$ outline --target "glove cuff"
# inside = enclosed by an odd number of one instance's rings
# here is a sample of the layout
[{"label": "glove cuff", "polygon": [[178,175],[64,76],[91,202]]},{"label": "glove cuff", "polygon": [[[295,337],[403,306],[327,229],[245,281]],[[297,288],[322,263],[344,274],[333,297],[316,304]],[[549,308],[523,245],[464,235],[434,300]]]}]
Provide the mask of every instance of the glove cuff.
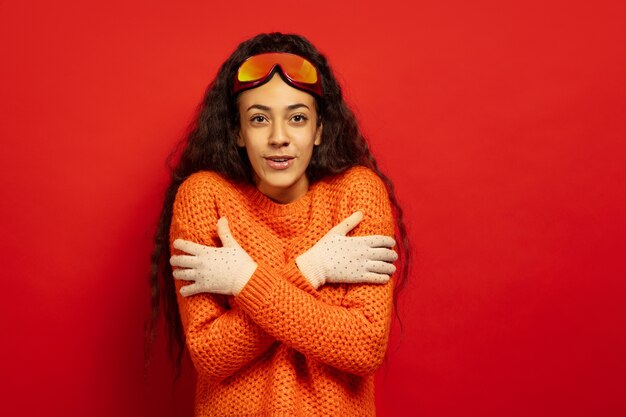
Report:
[{"label": "glove cuff", "polygon": [[237,296],[245,286],[248,282],[256,270],[258,265],[253,262],[245,265],[240,271],[240,273],[233,277],[232,290],[233,295]]},{"label": "glove cuff", "polygon": [[322,263],[308,258],[305,253],[296,258],[295,262],[302,274],[309,282],[313,288],[317,289],[325,283],[325,275]]}]

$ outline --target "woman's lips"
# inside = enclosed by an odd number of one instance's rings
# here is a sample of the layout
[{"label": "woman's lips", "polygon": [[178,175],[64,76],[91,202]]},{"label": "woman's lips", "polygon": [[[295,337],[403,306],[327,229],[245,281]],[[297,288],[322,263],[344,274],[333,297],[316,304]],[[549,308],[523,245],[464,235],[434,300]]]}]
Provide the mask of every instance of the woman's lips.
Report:
[{"label": "woman's lips", "polygon": [[288,168],[292,165],[295,158],[290,156],[274,156],[272,157],[266,157],[265,159],[268,166],[273,169],[278,170],[283,170]]}]

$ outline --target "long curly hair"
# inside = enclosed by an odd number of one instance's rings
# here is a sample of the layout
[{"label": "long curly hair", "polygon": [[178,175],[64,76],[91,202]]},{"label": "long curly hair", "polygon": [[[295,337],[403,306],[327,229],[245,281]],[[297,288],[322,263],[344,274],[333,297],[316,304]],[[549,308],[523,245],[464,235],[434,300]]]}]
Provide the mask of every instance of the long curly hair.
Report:
[{"label": "long curly hair", "polygon": [[321,145],[316,146],[306,173],[311,184],[327,176],[340,173],[354,166],[360,165],[373,169],[386,185],[394,213],[397,229],[396,234],[399,268],[395,276],[394,305],[399,293],[405,286],[409,271],[409,243],[403,219],[402,209],[397,201],[392,182],[380,171],[364,137],[360,131],[355,117],[344,101],[341,89],[326,59],[305,37],[293,34],[270,33],[258,35],[241,43],[227,60],[221,66],[215,79],[208,87],[187,134],[169,158],[178,160],[171,169],[171,182],[166,191],[163,205],[154,239],[155,243],[151,258],[151,270],[149,280],[151,291],[151,314],[146,323],[145,348],[147,369],[157,324],[163,311],[168,352],[173,362],[176,378],[180,373],[180,368],[185,342],[176,296],[176,292],[170,260],[169,233],[175,196],[180,185],[189,175],[202,170],[215,171],[235,182],[252,181],[252,170],[245,151],[235,145],[239,126],[239,114],[236,95],[232,91],[236,72],[243,61],[253,55],[269,52],[287,52],[299,55],[307,59],[316,67],[322,83],[323,98],[316,98],[319,118],[323,125]]}]

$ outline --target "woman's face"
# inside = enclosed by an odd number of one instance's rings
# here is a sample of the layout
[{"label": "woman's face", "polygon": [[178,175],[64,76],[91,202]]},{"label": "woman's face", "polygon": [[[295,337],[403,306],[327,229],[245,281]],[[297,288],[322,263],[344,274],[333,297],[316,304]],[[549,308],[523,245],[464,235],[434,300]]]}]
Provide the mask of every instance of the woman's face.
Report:
[{"label": "woman's face", "polygon": [[253,169],[256,186],[263,194],[280,203],[291,203],[306,194],[309,184],[305,172],[312,155],[313,148],[321,143],[322,126],[317,124],[317,112],[315,99],[312,95],[292,87],[285,83],[279,74],[275,74],[271,80],[263,85],[243,92],[239,95],[238,102],[240,117],[240,128],[237,140],[237,145],[245,148]]}]

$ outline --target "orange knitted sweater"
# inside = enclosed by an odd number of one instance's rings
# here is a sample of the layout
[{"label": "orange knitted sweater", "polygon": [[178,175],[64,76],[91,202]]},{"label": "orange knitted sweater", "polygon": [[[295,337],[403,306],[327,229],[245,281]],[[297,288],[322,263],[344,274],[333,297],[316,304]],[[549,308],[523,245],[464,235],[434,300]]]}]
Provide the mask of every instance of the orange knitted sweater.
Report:
[{"label": "orange knitted sweater", "polygon": [[[364,219],[349,235],[394,235],[394,222],[385,186],[374,172],[364,167],[355,167],[343,173],[319,181],[311,185],[306,195],[290,204],[277,204],[248,184],[235,184],[212,172],[199,172],[191,176],[181,185],[176,196],[170,233],[171,242],[180,238],[211,246],[222,246],[215,229],[219,217],[226,217],[234,237],[259,266],[237,298],[205,293],[185,298],[178,294],[178,301],[188,349],[198,374],[195,410],[197,416],[375,416],[374,373],[384,359],[389,332],[392,304],[392,279],[385,285],[365,284],[327,284],[315,290],[297,268],[295,258],[310,248],[334,226],[357,210],[364,212]],[[186,284],[177,281],[177,289]]]}]

